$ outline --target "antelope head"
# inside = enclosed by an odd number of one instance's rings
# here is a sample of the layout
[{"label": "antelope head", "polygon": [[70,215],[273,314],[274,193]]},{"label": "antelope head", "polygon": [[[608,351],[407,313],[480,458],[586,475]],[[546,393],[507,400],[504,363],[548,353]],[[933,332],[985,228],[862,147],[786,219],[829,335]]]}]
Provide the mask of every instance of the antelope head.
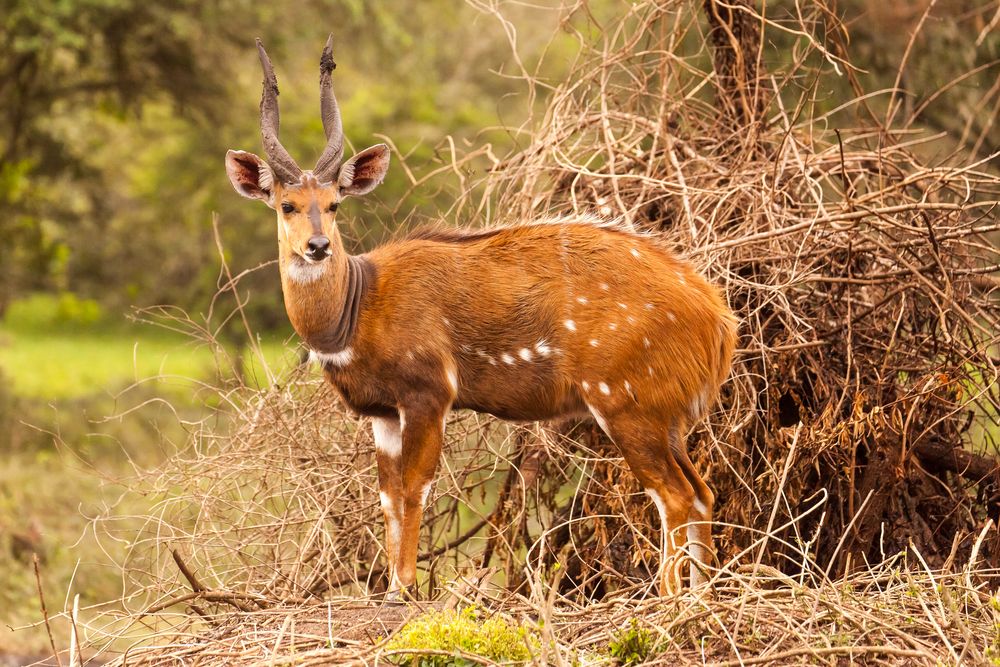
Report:
[{"label": "antelope head", "polygon": [[260,40],[256,43],[264,77],[260,109],[262,142],[268,161],[246,151],[230,150],[226,156],[227,173],[235,190],[244,197],[260,200],[276,211],[281,265],[294,271],[323,263],[343,248],[336,225],[336,213],[340,203],[346,197],[367,194],[383,181],[389,165],[389,148],[384,144],[378,144],[359,152],[343,163],[344,138],[340,112],[332,87],[331,74],[336,65],[332,59],[332,34],[325,45],[320,61],[321,112],[327,143],[313,171],[303,171],[279,141],[278,87],[271,62]]}]

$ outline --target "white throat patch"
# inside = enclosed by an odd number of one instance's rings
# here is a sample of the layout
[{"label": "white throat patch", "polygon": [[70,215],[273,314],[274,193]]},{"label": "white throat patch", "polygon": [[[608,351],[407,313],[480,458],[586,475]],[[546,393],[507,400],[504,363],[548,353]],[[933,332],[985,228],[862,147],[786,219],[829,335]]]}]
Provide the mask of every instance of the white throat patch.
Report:
[{"label": "white throat patch", "polygon": [[327,266],[330,262],[326,261],[313,264],[295,258],[285,264],[285,271],[290,281],[300,284],[308,284],[316,281],[325,274]]}]

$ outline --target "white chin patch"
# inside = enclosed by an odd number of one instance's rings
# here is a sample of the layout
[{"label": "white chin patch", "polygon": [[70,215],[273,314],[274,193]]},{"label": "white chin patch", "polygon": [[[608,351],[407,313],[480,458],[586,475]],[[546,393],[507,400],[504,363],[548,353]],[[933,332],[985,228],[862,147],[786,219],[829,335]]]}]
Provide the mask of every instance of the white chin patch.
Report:
[{"label": "white chin patch", "polygon": [[299,284],[306,284],[314,282],[325,274],[327,262],[310,263],[303,259],[295,257],[286,263],[285,270],[286,274],[291,281]]}]

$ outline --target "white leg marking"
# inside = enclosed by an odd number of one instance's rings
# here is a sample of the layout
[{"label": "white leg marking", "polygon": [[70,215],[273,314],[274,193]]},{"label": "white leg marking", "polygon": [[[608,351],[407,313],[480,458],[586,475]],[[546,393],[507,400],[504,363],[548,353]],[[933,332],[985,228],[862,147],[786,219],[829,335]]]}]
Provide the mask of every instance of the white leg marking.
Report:
[{"label": "white leg marking", "polygon": [[401,411],[399,419],[376,417],[372,419],[372,428],[376,450],[391,458],[398,458],[402,450],[402,431],[405,422]]},{"label": "white leg marking", "polygon": [[[689,525],[687,529],[687,549],[692,560],[690,564],[690,573],[692,580],[692,587],[698,583],[694,579],[700,579],[700,571],[696,563],[704,565],[708,565],[707,556],[708,556],[707,549],[699,540],[697,532],[697,526],[693,525]],[[693,517],[688,520],[693,521]]]},{"label": "white leg marking", "polygon": [[422,507],[426,506],[429,497],[433,482],[428,482],[423,488],[421,494],[421,505]]},{"label": "white leg marking", "polygon": [[667,518],[665,503],[657,491],[651,487],[644,490],[651,498],[656,506],[661,520],[661,532],[662,536],[661,545],[661,550],[665,552],[667,543],[668,538],[672,547],[675,545],[673,534],[671,533],[669,524]]},{"label": "white leg marking", "polygon": [[687,549],[690,557],[689,568],[690,584],[692,588],[696,587],[705,582],[706,578],[698,565],[709,566],[709,555],[707,546],[701,543],[698,533],[699,526],[694,523],[708,521],[707,508],[699,498],[695,497],[692,508],[688,518],[689,524],[687,528]]},{"label": "white leg marking", "polygon": [[399,555],[401,532],[401,520],[394,514],[388,516],[387,522],[386,524],[387,536],[396,546],[395,553],[391,554],[391,557],[393,561],[397,560]]},{"label": "white leg marking", "polygon": [[695,497],[693,501],[693,510],[701,520],[706,518],[707,508],[705,505],[699,498]]},{"label": "white leg marking", "polygon": [[609,430],[609,426],[607,422],[601,414],[591,405],[587,404],[588,409],[602,430],[608,437],[613,439],[611,435]]},{"label": "white leg marking", "polygon": [[388,513],[391,514],[394,512],[393,501],[391,497],[384,491],[380,491],[379,495],[381,507]]},{"label": "white leg marking", "polygon": [[353,352],[352,348],[346,348],[338,353],[326,353],[315,351],[311,352],[322,365],[330,364],[337,367],[346,367],[353,359]]}]

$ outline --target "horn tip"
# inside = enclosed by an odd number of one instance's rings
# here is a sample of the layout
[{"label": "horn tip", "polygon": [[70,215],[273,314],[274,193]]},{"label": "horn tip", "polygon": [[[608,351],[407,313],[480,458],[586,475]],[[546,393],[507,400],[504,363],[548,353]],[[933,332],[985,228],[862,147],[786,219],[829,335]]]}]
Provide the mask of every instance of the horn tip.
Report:
[{"label": "horn tip", "polygon": [[333,42],[333,34],[330,33],[327,40],[321,55],[320,64],[321,73],[328,73],[334,69],[336,69],[336,64],[333,58],[332,48]]}]

